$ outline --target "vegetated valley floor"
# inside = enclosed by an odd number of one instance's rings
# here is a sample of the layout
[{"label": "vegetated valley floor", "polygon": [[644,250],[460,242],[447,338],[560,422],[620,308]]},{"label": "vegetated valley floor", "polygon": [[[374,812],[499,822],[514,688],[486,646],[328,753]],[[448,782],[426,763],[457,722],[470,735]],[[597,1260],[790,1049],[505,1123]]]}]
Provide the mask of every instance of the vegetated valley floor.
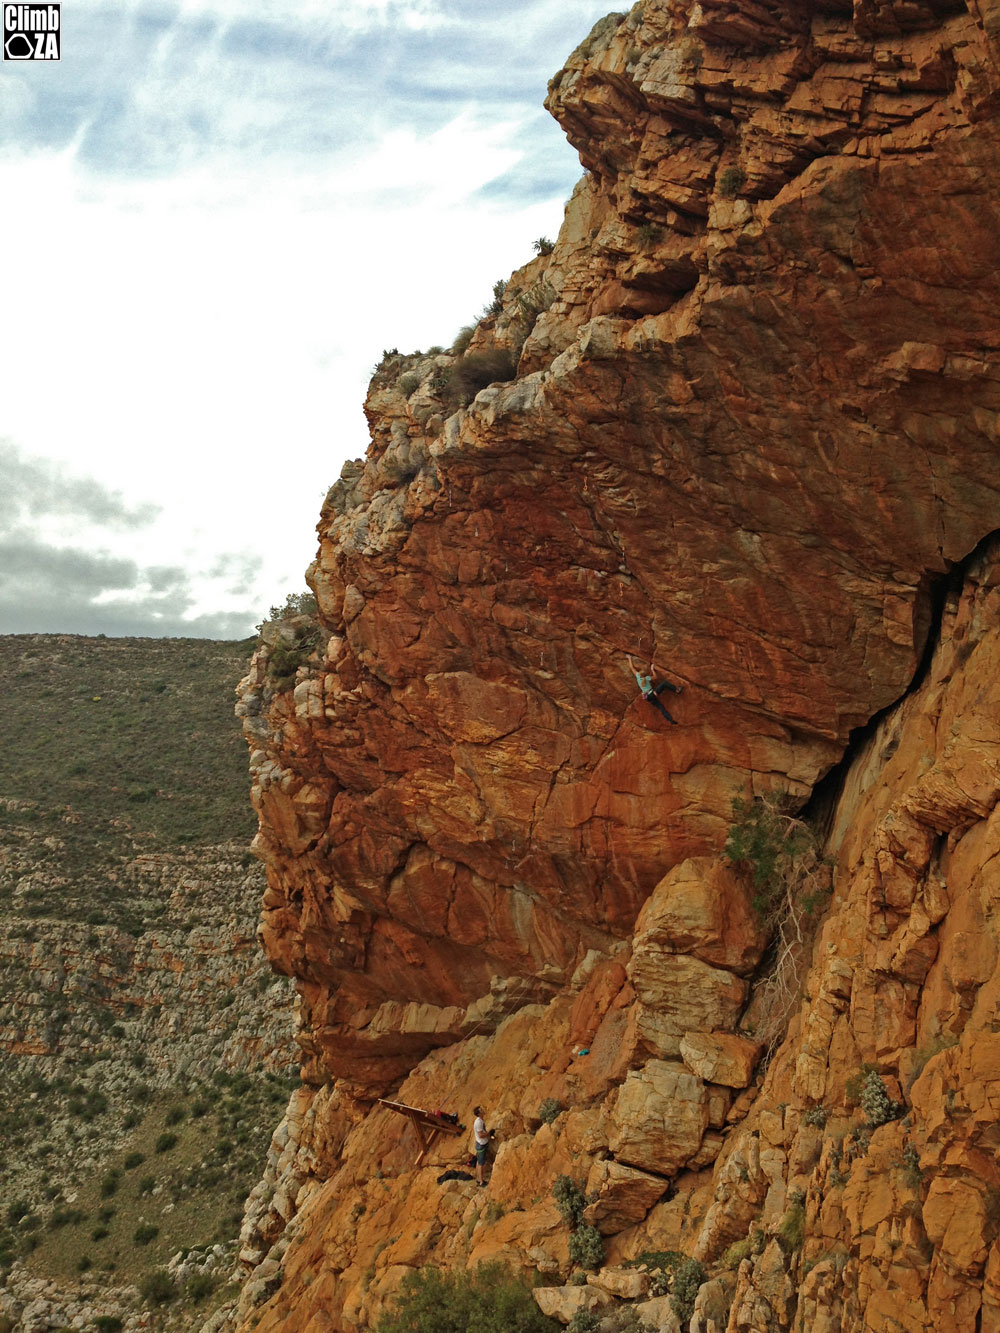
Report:
[{"label": "vegetated valley floor", "polygon": [[[115,1298],[109,1308],[128,1310],[127,1283],[147,1292],[135,1305],[157,1305],[172,1327],[195,1327],[222,1295],[246,1195],[262,1171],[267,1144],[295,1082],[290,984],[272,974],[254,939],[263,874],[248,850],[255,824],[247,793],[246,750],[233,712],[234,688],[249,663],[254,641],[121,639],[21,634],[0,639],[0,932],[0,1074],[5,1086],[0,1122],[0,1287],[45,1276]],[[177,1250],[225,1245],[226,1256],[197,1281],[164,1267]]]}]

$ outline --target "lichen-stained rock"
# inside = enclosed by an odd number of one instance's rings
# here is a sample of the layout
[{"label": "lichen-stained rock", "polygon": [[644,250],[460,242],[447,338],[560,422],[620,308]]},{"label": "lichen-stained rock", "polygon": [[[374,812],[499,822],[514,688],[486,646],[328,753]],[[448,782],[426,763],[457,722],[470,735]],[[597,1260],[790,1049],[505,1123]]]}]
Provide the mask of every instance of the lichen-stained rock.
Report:
[{"label": "lichen-stained rock", "polygon": [[630,1073],[619,1090],[611,1117],[609,1145],[614,1156],[621,1162],[665,1176],[671,1176],[696,1154],[709,1123],[709,1097],[704,1083],[679,1064],[651,1059],[642,1069]]},{"label": "lichen-stained rock", "polygon": [[587,1283],[622,1299],[633,1300],[640,1298],[648,1292],[650,1281],[649,1274],[635,1267],[606,1267],[595,1273],[588,1274]]},{"label": "lichen-stained rock", "polygon": [[691,954],[709,964],[745,975],[755,969],[767,941],[767,933],[752,905],[746,883],[726,862],[707,858],[690,858],[672,869],[656,887],[644,905],[635,924],[635,947],[641,949],[646,943],[656,943],[678,954]]},{"label": "lichen-stained rock", "polygon": [[987,1188],[982,1181],[974,1178],[937,1178],[930,1183],[922,1211],[922,1221],[929,1240],[942,1260],[954,1271],[970,1275],[982,1273],[996,1224],[987,1216],[996,1203],[987,1198]]},{"label": "lichen-stained rock", "polygon": [[706,1083],[716,1083],[732,1088],[744,1088],[750,1083],[755,1065],[763,1052],[762,1044],[732,1033],[718,1032],[688,1032],[680,1039],[679,1052],[686,1066]]},{"label": "lichen-stained rock", "polygon": [[670,1297],[662,1296],[637,1303],[635,1308],[641,1321],[649,1327],[656,1329],[660,1333],[681,1333],[681,1324],[671,1305]]},{"label": "lichen-stained rock", "polygon": [[667,1190],[667,1182],[660,1176],[655,1176],[607,1158],[595,1163],[587,1177],[586,1188],[587,1197],[593,1200],[585,1210],[584,1219],[606,1235],[614,1234],[642,1221]]},{"label": "lichen-stained rock", "polygon": [[587,1286],[542,1287],[536,1288],[533,1295],[542,1313],[568,1324],[579,1311],[598,1311],[612,1304],[612,1298],[599,1287]]},{"label": "lichen-stained rock", "polygon": [[692,956],[675,954],[650,941],[636,939],[628,973],[638,1000],[638,1030],[648,1049],[660,1056],[673,1056],[679,1054],[681,1037],[689,1031],[714,1026],[722,1028],[735,1026],[747,994],[747,986],[743,980],[722,969],[713,967]]}]

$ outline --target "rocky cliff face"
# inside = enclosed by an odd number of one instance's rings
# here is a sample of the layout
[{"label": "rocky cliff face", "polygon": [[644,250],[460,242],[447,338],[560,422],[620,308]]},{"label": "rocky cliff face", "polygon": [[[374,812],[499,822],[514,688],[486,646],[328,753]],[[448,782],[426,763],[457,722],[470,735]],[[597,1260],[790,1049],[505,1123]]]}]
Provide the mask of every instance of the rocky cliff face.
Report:
[{"label": "rocky cliff face", "polygon": [[[386,359],[368,393],[372,446],[327,496],[314,570],[322,633],[292,622],[274,629],[245,683],[242,702],[268,879],[263,934],[273,961],[299,979],[307,1086],[276,1147],[244,1251],[257,1273],[243,1300],[265,1330],[366,1328],[405,1270],[426,1261],[456,1266],[496,1252],[557,1277],[568,1274],[566,1233],[547,1191],[560,1172],[583,1178],[612,1260],[675,1247],[723,1269],[699,1296],[699,1330],[1000,1327],[992,1107],[1000,1091],[990,1054],[995,937],[990,924],[998,766],[996,676],[997,485],[1000,10],[991,3],[641,3],[600,23],[550,86],[549,102],[586,166],[555,249],[519,271],[465,353]],[[834,896],[797,1014],[765,1074],[767,946],[740,876],[720,857],[734,793],[782,793],[803,805],[877,714],[811,807],[831,815]],[[411,1169],[413,1146],[371,1099],[388,1091],[412,1105],[488,1103],[503,1132],[485,1212],[470,1187]],[[637,696],[627,653],[685,686],[669,699],[674,727]],[[545,1097],[572,1108],[532,1137]]]}]

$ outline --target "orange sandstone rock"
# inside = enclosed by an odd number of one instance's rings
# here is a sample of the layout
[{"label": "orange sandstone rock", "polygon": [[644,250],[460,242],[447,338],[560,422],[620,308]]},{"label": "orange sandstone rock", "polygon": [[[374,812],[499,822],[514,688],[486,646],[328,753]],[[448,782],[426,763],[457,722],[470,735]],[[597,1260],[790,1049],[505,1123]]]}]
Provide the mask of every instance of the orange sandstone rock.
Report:
[{"label": "orange sandstone rock", "polygon": [[[1000,780],[1000,550],[985,538],[996,529],[1000,41],[995,5],[858,0],[853,6],[643,0],[600,24],[551,83],[549,103],[586,166],[555,249],[512,276],[502,313],[479,326],[474,347],[516,353],[519,373],[458,405],[453,354],[386,360],[368,392],[371,447],[326,497],[312,572],[322,632],[287,690],[269,667],[278,639],[264,642],[242,692],[267,875],[262,934],[274,965],[298,978],[309,1106],[244,1246],[255,1264],[278,1262],[277,1286],[247,1286],[236,1326],[294,1333],[324,1315],[347,1333],[369,1326],[408,1270],[428,1261],[457,1269],[491,1254],[565,1281],[568,1237],[548,1196],[557,1173],[593,1179],[613,1261],[676,1244],[711,1266],[739,1243],[727,1329],[962,1332],[997,1320],[996,1127],[1000,1098],[996,916]],[[873,717],[832,789],[816,792],[835,864],[833,901],[813,940],[803,939],[801,1003],[754,1089],[730,1108],[728,1091],[752,1078],[753,1050],[737,1032],[765,944],[739,879],[719,861],[734,793],[779,791],[802,804]],[[363,1108],[386,1089],[414,1105],[487,1106],[501,1133],[490,1190],[435,1179],[468,1149],[450,1139],[416,1172],[411,1130]],[[667,696],[674,727],[637,695],[628,653],[685,690]],[[883,1079],[889,1120],[867,1126],[857,1090],[873,1070]],[[647,1176],[671,1178],[677,1194],[642,1211]],[[549,1097],[568,1109],[536,1133],[538,1105]]]}]

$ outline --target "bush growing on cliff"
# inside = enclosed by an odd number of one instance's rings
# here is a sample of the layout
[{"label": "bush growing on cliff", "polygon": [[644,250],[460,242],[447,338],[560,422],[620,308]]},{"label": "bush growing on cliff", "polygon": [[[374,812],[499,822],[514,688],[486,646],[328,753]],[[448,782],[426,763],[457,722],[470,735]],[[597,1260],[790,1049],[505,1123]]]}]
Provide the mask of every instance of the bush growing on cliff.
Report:
[{"label": "bush growing on cliff", "polygon": [[539,1107],[537,1114],[539,1119],[546,1124],[552,1124],[564,1109],[561,1102],[557,1099],[553,1098],[545,1098]]},{"label": "bush growing on cliff", "polygon": [[869,1126],[875,1128],[887,1123],[899,1117],[903,1109],[902,1105],[889,1097],[884,1083],[879,1073],[872,1069],[867,1075],[860,1097],[860,1104]]},{"label": "bush growing on cliff", "polygon": [[558,1176],[553,1186],[552,1193],[561,1216],[570,1227],[575,1228],[581,1224],[586,1203],[586,1197],[582,1186],[565,1174]]},{"label": "bush growing on cliff", "polygon": [[793,1251],[801,1248],[805,1238],[806,1215],[803,1198],[792,1198],[787,1209],[780,1222],[778,1229],[778,1236],[785,1241]]},{"label": "bush growing on cliff", "polygon": [[722,198],[735,198],[745,184],[746,178],[745,172],[741,168],[734,166],[729,166],[722,171],[719,178],[718,191]]},{"label": "bush growing on cliff", "polygon": [[392,1308],[381,1317],[376,1327],[378,1333],[470,1333],[557,1333],[561,1325],[541,1314],[529,1288],[500,1263],[484,1263],[473,1271],[449,1273],[428,1266],[404,1278]]},{"label": "bush growing on cliff", "polygon": [[752,1030],[771,1053],[783,1034],[800,990],[802,975],[808,959],[808,943],[819,919],[816,911],[830,890],[831,870],[821,857],[812,831],[805,823],[782,810],[778,794],[759,799],[737,796],[732,801],[733,820],[725,846],[725,855],[750,884],[752,906],[771,937],[770,959],[764,978],[758,984],[747,1015],[754,1011]]},{"label": "bush growing on cliff", "polygon": [[158,1268],[149,1273],[140,1285],[140,1292],[143,1298],[148,1302],[159,1305],[165,1304],[174,1299],[177,1293],[176,1284],[166,1269]]},{"label": "bush growing on cliff", "polygon": [[268,616],[268,621],[279,621],[301,615],[308,616],[315,616],[318,608],[315,596],[310,592],[289,593],[281,606],[271,606]]},{"label": "bush growing on cliff", "polygon": [[600,1268],[604,1259],[604,1243],[599,1231],[590,1224],[582,1223],[570,1235],[568,1248],[570,1260],[582,1268],[596,1270]]},{"label": "bush growing on cliff", "polygon": [[483,317],[487,318],[499,315],[503,308],[503,300],[508,282],[504,279],[499,279],[493,284],[491,301],[487,303],[483,310]]},{"label": "bush growing on cliff", "polygon": [[682,1325],[686,1325],[692,1316],[699,1287],[708,1279],[708,1274],[702,1264],[693,1258],[685,1258],[677,1267],[672,1283],[670,1301],[672,1309]]},{"label": "bush growing on cliff", "polygon": [[476,331],[476,324],[470,324],[462,327],[453,342],[451,349],[452,353],[456,355],[462,355],[467,351]]},{"label": "bush growing on cliff", "polygon": [[[778,916],[801,903],[811,889],[814,894],[827,879],[812,832],[803,822],[783,812],[776,796],[749,798],[737,795],[732,800],[733,821],[725,845],[725,853],[730,862],[749,876],[753,892],[752,904],[759,917],[768,925],[774,924]],[[810,897],[806,907],[816,906]]]},{"label": "bush growing on cliff", "polygon": [[516,365],[512,353],[506,348],[492,348],[480,351],[467,353],[459,358],[451,368],[445,392],[449,403],[455,406],[466,406],[480,390],[495,382],[510,381],[516,374]]},{"label": "bush growing on cliff", "polygon": [[267,676],[280,692],[289,689],[294,685],[299,667],[305,664],[318,645],[321,637],[319,628],[303,625],[296,628],[293,642],[289,644],[277,644],[270,652],[267,663]]}]

